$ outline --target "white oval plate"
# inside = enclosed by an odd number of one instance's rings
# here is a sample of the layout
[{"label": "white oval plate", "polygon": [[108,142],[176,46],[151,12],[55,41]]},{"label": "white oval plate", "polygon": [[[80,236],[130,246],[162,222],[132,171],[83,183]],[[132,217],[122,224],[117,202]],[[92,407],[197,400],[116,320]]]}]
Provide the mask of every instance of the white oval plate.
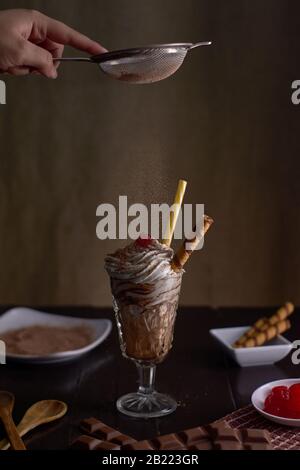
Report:
[{"label": "white oval plate", "polygon": [[300,383],[300,378],[296,379],[286,379],[270,382],[256,389],[252,395],[251,400],[254,407],[257,411],[267,419],[272,421],[283,425],[296,427],[300,427],[300,419],[294,419],[281,417],[273,415],[268,413],[263,410],[265,400],[267,396],[271,391],[273,387],[280,386],[290,386],[296,383]]},{"label": "white oval plate", "polygon": [[62,327],[86,326],[91,329],[93,338],[89,344],[82,348],[75,350],[55,353],[44,356],[37,356],[13,354],[7,354],[6,359],[20,362],[34,364],[32,363],[41,364],[63,362],[76,359],[95,348],[99,345],[107,338],[111,331],[112,327],[112,322],[108,319],[89,319],[66,316],[46,313],[23,307],[20,307],[9,310],[0,317],[0,340],[1,334],[10,330],[22,328],[35,325],[47,325],[53,327],[64,326]]}]

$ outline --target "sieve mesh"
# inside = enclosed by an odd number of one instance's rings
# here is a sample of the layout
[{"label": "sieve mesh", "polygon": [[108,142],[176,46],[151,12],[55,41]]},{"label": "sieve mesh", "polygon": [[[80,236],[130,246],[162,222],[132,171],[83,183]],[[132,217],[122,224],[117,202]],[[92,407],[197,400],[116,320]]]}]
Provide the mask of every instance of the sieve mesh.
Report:
[{"label": "sieve mesh", "polygon": [[99,65],[103,72],[118,80],[136,84],[144,84],[156,82],[164,79],[175,73],[181,66],[187,54],[187,49],[177,49],[171,50],[163,48],[161,49],[157,48],[147,50],[137,56],[121,58],[116,60],[110,60],[99,64]]}]

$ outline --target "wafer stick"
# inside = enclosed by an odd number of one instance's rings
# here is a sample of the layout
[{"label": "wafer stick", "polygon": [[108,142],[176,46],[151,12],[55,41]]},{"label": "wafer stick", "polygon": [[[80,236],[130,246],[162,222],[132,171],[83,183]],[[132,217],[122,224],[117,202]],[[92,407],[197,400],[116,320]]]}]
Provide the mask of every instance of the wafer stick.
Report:
[{"label": "wafer stick", "polygon": [[233,347],[237,347],[240,346],[251,337],[255,335],[256,332],[263,328],[266,323],[268,322],[268,318],[267,317],[263,317],[263,318],[258,319],[251,328],[244,333],[234,344]]},{"label": "wafer stick", "polygon": [[287,302],[275,312],[276,313],[269,318],[262,318],[258,320],[254,325],[235,342],[233,346],[236,347],[242,346],[250,337],[255,337],[259,331],[266,331],[270,325],[274,325],[280,321],[284,320],[294,312],[295,307],[291,302]]},{"label": "wafer stick", "polygon": [[[210,216],[204,215],[204,222],[203,227],[200,233],[196,234],[192,239],[186,239],[183,244],[179,249],[177,253],[175,254],[171,263],[171,266],[173,270],[177,271],[181,270],[190,257],[191,255],[205,235],[211,226],[214,221]],[[189,244],[189,249],[186,248],[186,244]],[[195,227],[194,230],[195,232]]]},{"label": "wafer stick", "polygon": [[179,180],[177,189],[173,205],[173,210],[171,210],[170,214],[170,218],[166,233],[164,238],[162,241],[163,245],[170,246],[172,241],[173,236],[179,214],[183,200],[186,189],[187,183],[185,180]]},{"label": "wafer stick", "polygon": [[268,323],[272,325],[273,325],[282,320],[284,320],[288,317],[293,313],[295,308],[293,304],[290,302],[286,302],[283,306],[278,309],[274,315],[273,315],[268,319]]},{"label": "wafer stick", "polygon": [[284,319],[273,325],[269,325],[267,330],[258,332],[255,337],[250,338],[242,345],[237,347],[251,348],[252,347],[261,346],[267,342],[274,338],[280,334],[286,332],[291,326],[290,320]]}]

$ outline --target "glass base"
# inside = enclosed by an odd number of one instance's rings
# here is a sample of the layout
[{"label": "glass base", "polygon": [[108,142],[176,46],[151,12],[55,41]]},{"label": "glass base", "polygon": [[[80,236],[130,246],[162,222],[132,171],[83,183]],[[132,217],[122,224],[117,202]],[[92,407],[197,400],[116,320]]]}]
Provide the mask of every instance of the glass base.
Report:
[{"label": "glass base", "polygon": [[137,418],[155,418],[165,416],[175,411],[177,407],[177,404],[175,400],[169,396],[153,391],[152,393],[144,394],[139,392],[135,393],[130,393],[119,398],[117,402],[117,409],[125,415]]}]

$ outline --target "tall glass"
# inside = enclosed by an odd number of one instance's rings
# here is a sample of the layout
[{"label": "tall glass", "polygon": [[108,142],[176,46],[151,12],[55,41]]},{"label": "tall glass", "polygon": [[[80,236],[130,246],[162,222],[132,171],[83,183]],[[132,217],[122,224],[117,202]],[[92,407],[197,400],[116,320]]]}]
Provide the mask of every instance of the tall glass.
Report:
[{"label": "tall glass", "polygon": [[[119,299],[112,282],[113,303],[118,329],[121,348],[123,356],[135,362],[139,376],[139,386],[137,392],[128,394],[118,399],[117,407],[120,412],[133,417],[147,418],[164,416],[173,412],[177,407],[176,401],[169,396],[156,392],[154,386],[155,382],[156,366],[165,359],[172,346],[174,328],[180,291],[182,274],[166,276],[165,282],[160,281],[158,300],[160,295],[164,298],[167,291],[173,294],[167,296],[167,300],[160,303],[142,305],[134,296],[130,302],[124,302],[124,295]],[[135,295],[138,290],[145,292],[146,288],[152,294],[155,290],[155,285],[148,285],[142,284],[134,286]]]}]

